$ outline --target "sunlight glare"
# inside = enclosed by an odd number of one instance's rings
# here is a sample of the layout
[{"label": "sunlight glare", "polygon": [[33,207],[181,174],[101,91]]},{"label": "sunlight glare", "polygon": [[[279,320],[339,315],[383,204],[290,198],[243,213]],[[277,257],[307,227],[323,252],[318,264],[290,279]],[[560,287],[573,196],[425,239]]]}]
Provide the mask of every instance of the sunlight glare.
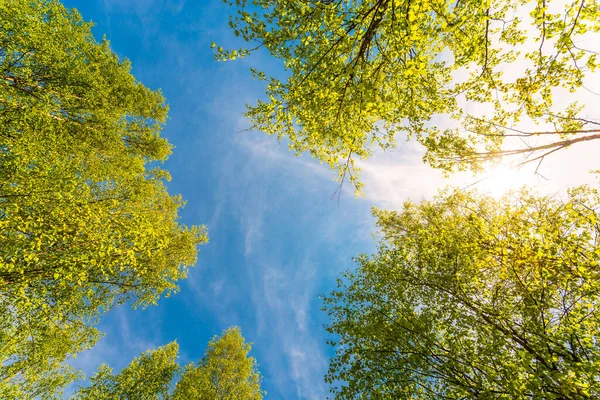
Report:
[{"label": "sunlight glare", "polygon": [[530,183],[533,179],[533,172],[525,169],[517,169],[517,167],[501,164],[491,169],[482,175],[482,179],[480,183],[475,186],[480,190],[486,192],[495,197],[502,197],[506,192],[519,189],[523,186]]}]

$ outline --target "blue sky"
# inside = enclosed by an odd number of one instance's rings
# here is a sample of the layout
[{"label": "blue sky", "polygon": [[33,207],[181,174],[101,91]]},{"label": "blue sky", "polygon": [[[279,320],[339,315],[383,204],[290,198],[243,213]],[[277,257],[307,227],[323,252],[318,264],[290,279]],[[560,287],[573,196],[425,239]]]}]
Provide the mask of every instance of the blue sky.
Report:
[{"label": "blue sky", "polygon": [[[200,358],[209,339],[231,325],[240,326],[246,339],[254,343],[252,353],[259,362],[268,399],[325,399],[328,389],[323,380],[331,350],[325,345],[324,316],[318,296],[331,291],[340,272],[353,267],[352,256],[373,251],[371,207],[397,208],[406,198],[418,199],[432,195],[436,189],[449,183],[465,186],[481,179],[461,174],[448,181],[421,163],[419,149],[409,144],[362,164],[367,196],[356,200],[348,186],[338,203],[330,198],[336,187],[331,170],[305,157],[296,158],[282,143],[259,132],[242,132],[248,125],[242,115],[244,104],[262,96],[262,83],[250,79],[249,66],[279,72],[279,64],[262,53],[237,62],[216,63],[209,45],[213,41],[225,47],[237,44],[227,25],[228,8],[219,0],[63,0],[68,7],[77,7],[85,19],[94,21],[96,38],[106,34],[115,53],[132,61],[134,75],[149,88],[161,88],[170,106],[170,118],[162,134],[177,147],[165,166],[174,177],[169,186],[171,193],[181,194],[188,202],[181,216],[183,224],[207,224],[211,242],[201,249],[198,261],[178,294],[144,311],[122,307],[108,314],[100,324],[106,335],[95,348],[80,355],[74,364],[90,374],[104,361],[118,371],[142,351],[178,340],[182,364]],[[523,182],[543,186],[549,190],[558,190],[580,179],[589,180],[586,174],[573,175],[575,166],[584,172],[592,168],[579,160],[594,159],[599,146],[588,146],[576,157],[561,159],[544,171],[551,181],[542,181],[525,171],[492,171],[479,186],[494,193]]]}]

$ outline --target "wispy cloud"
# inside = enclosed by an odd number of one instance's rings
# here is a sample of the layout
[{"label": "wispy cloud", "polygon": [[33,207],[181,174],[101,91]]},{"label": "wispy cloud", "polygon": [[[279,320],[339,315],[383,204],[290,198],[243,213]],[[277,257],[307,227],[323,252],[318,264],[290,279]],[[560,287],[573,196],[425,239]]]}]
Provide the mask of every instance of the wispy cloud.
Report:
[{"label": "wispy cloud", "polygon": [[324,399],[326,390],[323,378],[327,365],[327,360],[324,350],[324,344],[321,339],[322,333],[311,312],[317,296],[315,292],[317,275],[315,265],[306,260],[300,264],[265,267],[261,268],[262,281],[255,283],[254,296],[254,306],[266,320],[261,324],[271,335],[273,342],[273,350],[267,356],[266,365],[281,393],[285,393],[290,377],[298,399]]},{"label": "wispy cloud", "polygon": [[[242,238],[238,256],[232,242],[229,250],[232,264],[229,272],[207,265],[200,265],[201,273],[194,272],[194,289],[197,299],[216,312],[223,326],[241,324],[245,336],[255,343],[253,354],[260,364],[260,369],[269,380],[265,382],[270,391],[269,398],[324,399],[327,391],[323,378],[327,368],[327,358],[319,296],[325,282],[330,282],[338,270],[349,265],[351,252],[328,253],[329,259],[322,259],[324,241],[328,240],[335,249],[345,247],[371,230],[366,226],[350,240],[341,243],[342,234],[349,235],[348,225],[355,226],[363,223],[359,219],[371,217],[351,218],[352,211],[345,208],[352,203],[338,205],[329,197],[336,187],[330,169],[309,159],[294,157],[287,149],[286,145],[261,133],[239,132],[245,121],[240,118],[233,128],[234,144],[228,150],[227,162],[220,165],[218,175],[219,187],[214,196],[221,203],[213,217],[212,246],[220,246],[222,227],[233,222]],[[322,200],[313,207],[313,211],[324,215],[295,215],[314,194]],[[352,193],[348,193],[348,201],[352,201]],[[336,218],[325,212],[329,209]],[[241,307],[246,313],[238,313]],[[324,263],[332,267],[323,268]]]},{"label": "wispy cloud", "polygon": [[212,292],[212,293],[214,297],[218,297],[223,289],[223,284],[224,286],[225,280],[223,279],[219,279],[217,280],[212,282],[210,285]]}]

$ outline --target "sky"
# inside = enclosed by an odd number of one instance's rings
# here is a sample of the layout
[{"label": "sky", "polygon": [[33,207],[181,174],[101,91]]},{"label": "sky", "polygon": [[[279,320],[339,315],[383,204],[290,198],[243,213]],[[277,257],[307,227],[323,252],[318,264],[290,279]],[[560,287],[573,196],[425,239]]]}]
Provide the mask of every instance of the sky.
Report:
[{"label": "sky", "polygon": [[[73,363],[89,376],[104,361],[117,372],[143,351],[178,340],[181,365],[199,359],[211,337],[234,325],[241,327],[244,337],[254,345],[251,354],[257,359],[268,399],[325,399],[329,390],[323,379],[332,351],[325,343],[327,317],[321,310],[321,297],[335,288],[335,280],[343,270],[355,268],[351,257],[374,251],[372,206],[397,210],[405,200],[429,198],[449,183],[461,187],[472,186],[495,195],[527,183],[543,192],[558,193],[575,184],[595,181],[588,171],[596,168],[600,145],[592,144],[559,153],[542,168],[543,179],[529,167],[518,170],[503,165],[477,177],[462,173],[447,179],[421,162],[422,150],[414,143],[401,143],[395,151],[377,152],[371,160],[359,162],[365,184],[365,197],[356,198],[347,185],[338,201],[331,197],[337,187],[333,171],[306,156],[296,158],[283,143],[260,132],[247,131],[248,123],[242,115],[245,103],[251,103],[264,94],[263,83],[250,79],[250,66],[275,73],[282,71],[278,62],[262,52],[236,62],[215,62],[210,47],[211,41],[225,47],[240,45],[227,27],[229,8],[219,0],[63,0],[64,5],[77,8],[86,20],[95,21],[94,35],[99,39],[105,34],[118,56],[130,59],[135,77],[150,88],[162,90],[170,107],[170,118],[162,134],[177,147],[164,167],[171,172],[170,193],[182,195],[188,202],[181,214],[182,224],[207,224],[210,242],[201,248],[197,264],[192,268],[179,293],[143,311],[123,306],[110,312],[99,325],[105,335],[93,349],[80,354]],[[591,94],[591,104],[600,103]]]}]

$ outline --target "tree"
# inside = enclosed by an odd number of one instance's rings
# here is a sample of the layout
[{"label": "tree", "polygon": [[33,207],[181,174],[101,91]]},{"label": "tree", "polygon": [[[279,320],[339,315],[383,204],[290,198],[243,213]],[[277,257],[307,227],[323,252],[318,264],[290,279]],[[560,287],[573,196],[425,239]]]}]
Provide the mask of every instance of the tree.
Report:
[{"label": "tree", "polygon": [[[261,400],[264,393],[260,388],[261,377],[255,359],[247,356],[252,346],[242,337],[240,328],[233,327],[224,331],[221,337],[215,336],[209,343],[204,356],[199,362],[186,365],[182,370],[176,362],[178,348],[177,343],[173,342],[157,350],[145,352],[116,376],[108,366],[103,364],[91,379],[90,385],[80,388],[72,400],[82,399],[105,400],[135,399],[156,400],[162,399],[183,400],[239,400]],[[175,385],[171,394],[174,379]]]},{"label": "tree", "polygon": [[334,384],[332,391],[338,399],[384,399],[505,398],[584,399],[600,397],[600,320],[597,308],[600,303],[599,279],[600,233],[599,225],[600,195],[596,189],[581,187],[570,191],[568,200],[537,196],[525,190],[497,200],[470,192],[447,193],[432,201],[405,204],[401,212],[375,211],[382,236],[378,252],[371,257],[360,256],[357,270],[347,272],[335,291],[325,299],[325,308],[332,319],[327,331],[335,335],[331,342],[336,348],[326,380]]},{"label": "tree", "polygon": [[90,386],[82,388],[74,395],[72,399],[88,399],[101,400],[140,399],[148,400],[168,398],[170,384],[180,369],[176,361],[179,347],[175,341],[155,350],[147,351],[135,359],[118,374],[114,375],[110,367],[103,363],[90,380]]},{"label": "tree", "polygon": [[209,343],[204,356],[198,363],[187,365],[175,389],[173,399],[234,400],[238,399],[259,400],[263,398],[264,391],[260,389],[261,376],[257,368],[256,360],[248,355],[251,349],[251,345],[245,341],[239,328],[233,327],[224,331],[221,337],[214,337]]},{"label": "tree", "polygon": [[159,134],[169,111],[160,92],[148,89],[131,75],[129,61],[121,61],[110,49],[108,41],[96,42],[90,30],[92,24],[84,22],[75,10],[67,10],[56,0],[8,0],[0,3],[0,190],[0,389],[1,398],[28,398],[58,394],[63,385],[78,375],[62,362],[94,344],[100,335],[94,326],[100,316],[116,305],[128,302],[134,306],[146,306],[177,290],[177,281],[186,277],[188,267],[196,263],[197,245],[207,242],[204,226],[185,227],[178,222],[178,210],[184,203],[180,196],[170,196],[164,184],[170,175],[157,166],[170,154],[172,146]]},{"label": "tree", "polygon": [[[522,162],[542,161],[545,156],[574,144],[600,138],[600,124],[586,116],[578,102],[554,105],[553,98],[583,89],[586,74],[598,68],[597,50],[581,48],[579,43],[586,33],[595,34],[600,30],[600,8],[596,0],[580,0],[561,2],[546,0],[524,1],[494,0],[485,1],[423,0],[311,0],[295,2],[280,0],[224,0],[237,11],[229,21],[234,33],[250,44],[249,48],[234,50],[217,49],[217,60],[236,59],[262,48],[283,62],[287,78],[283,80],[252,69],[255,78],[267,81],[266,98],[249,107],[247,113],[253,128],[288,139],[290,148],[298,154],[306,152],[338,171],[342,180],[348,178],[360,189],[353,158],[370,157],[374,145],[384,150],[394,146],[399,132],[422,143],[427,151],[423,159],[433,166],[448,171],[481,168],[482,163],[507,155],[523,155]],[[544,142],[525,146],[518,140],[514,149],[503,148],[504,139],[543,138]]]}]

